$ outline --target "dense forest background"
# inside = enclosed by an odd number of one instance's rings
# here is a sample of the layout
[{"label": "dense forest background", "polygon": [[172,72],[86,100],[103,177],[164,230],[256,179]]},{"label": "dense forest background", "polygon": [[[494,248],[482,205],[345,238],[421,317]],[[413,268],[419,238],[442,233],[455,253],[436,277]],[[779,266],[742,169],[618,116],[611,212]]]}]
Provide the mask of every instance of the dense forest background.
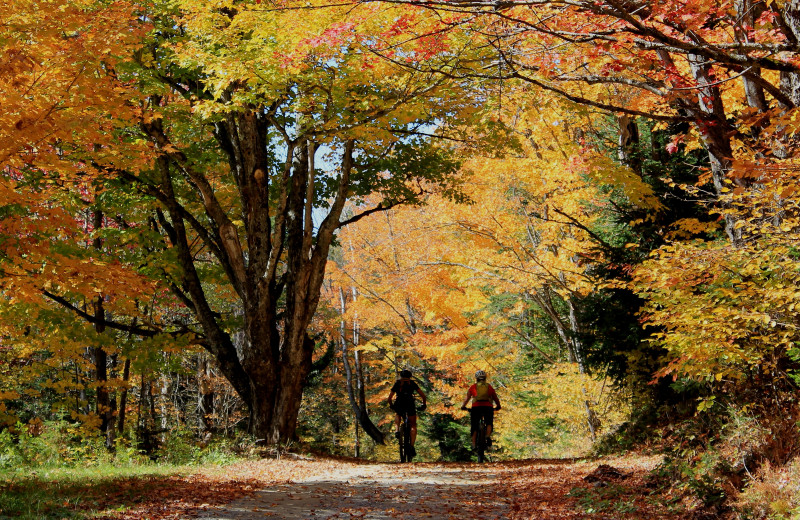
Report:
[{"label": "dense forest background", "polygon": [[419,458],[432,461],[469,461],[468,417],[458,409],[475,370],[486,370],[501,399],[495,454],[498,458],[569,457],[642,449],[667,455],[657,475],[711,509],[735,506],[754,517],[790,518],[800,506],[786,483],[800,479],[798,284],[797,106],[800,102],[800,8],[782,1],[369,2],[355,3],[236,1],[116,2],[8,1],[0,31],[0,372],[0,466],[118,456],[187,461],[220,445],[243,452],[313,451],[385,461],[395,459],[387,395],[400,370],[409,368],[430,399],[420,422]]}]

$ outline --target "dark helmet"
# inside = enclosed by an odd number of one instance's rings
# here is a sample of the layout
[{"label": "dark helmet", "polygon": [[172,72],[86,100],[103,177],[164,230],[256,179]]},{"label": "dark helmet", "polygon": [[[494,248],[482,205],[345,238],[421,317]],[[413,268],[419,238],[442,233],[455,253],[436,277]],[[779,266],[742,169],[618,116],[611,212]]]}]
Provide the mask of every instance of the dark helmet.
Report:
[{"label": "dark helmet", "polygon": [[412,376],[412,372],[410,371],[411,370],[405,369],[400,372],[400,377],[403,378],[411,378]]},{"label": "dark helmet", "polygon": [[475,374],[475,376],[476,380],[486,380],[486,373],[482,370],[478,370]]}]

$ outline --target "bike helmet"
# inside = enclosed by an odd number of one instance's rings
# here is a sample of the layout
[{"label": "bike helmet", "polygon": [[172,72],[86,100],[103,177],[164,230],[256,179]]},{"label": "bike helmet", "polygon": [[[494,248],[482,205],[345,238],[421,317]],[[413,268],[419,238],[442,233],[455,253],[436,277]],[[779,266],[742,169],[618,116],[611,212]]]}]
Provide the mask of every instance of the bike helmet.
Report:
[{"label": "bike helmet", "polygon": [[485,380],[487,376],[486,377],[486,373],[482,370],[478,370],[475,374],[475,378],[478,380]]},{"label": "bike helmet", "polygon": [[403,378],[411,378],[412,376],[412,372],[410,371],[411,370],[405,369],[400,372],[400,377]]}]

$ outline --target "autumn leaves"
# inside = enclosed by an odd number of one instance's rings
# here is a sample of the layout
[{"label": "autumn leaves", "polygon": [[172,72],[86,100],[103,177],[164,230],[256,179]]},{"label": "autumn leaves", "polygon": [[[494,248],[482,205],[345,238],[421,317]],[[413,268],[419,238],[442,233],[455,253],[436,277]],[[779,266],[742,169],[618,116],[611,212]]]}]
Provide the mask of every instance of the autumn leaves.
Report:
[{"label": "autumn leaves", "polygon": [[[609,370],[623,387],[636,359],[652,355],[644,344],[666,348],[667,359],[649,359],[647,376],[684,376],[718,383],[750,369],[785,363],[795,334],[795,107],[798,89],[796,14],[791,6],[737,2],[622,5],[617,2],[510,4],[487,10],[482,3],[337,4],[180,1],[172,4],[99,5],[50,2],[63,16],[16,1],[3,28],[2,131],[3,334],[15,360],[46,359],[40,371],[12,384],[67,378],[63,390],[84,413],[98,386],[112,386],[80,344],[115,356],[133,361],[142,376],[162,377],[170,355],[188,344],[204,349],[247,406],[251,431],[271,443],[293,438],[303,393],[322,335],[339,342],[342,355],[375,363],[374,393],[404,362],[426,367],[440,394],[443,413],[466,373],[489,366],[524,410],[547,374],[568,374],[573,415],[593,424],[607,388],[586,378]],[[616,325],[602,301],[626,307]],[[358,396],[359,409],[366,409],[369,396]]]}]

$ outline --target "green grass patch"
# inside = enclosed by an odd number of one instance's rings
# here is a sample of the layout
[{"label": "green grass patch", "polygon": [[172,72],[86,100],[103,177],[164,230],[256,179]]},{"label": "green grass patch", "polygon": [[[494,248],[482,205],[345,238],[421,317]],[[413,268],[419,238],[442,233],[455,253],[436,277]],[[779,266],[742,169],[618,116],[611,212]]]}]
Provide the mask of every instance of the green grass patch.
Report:
[{"label": "green grass patch", "polygon": [[156,464],[138,465],[127,465],[100,464],[87,467],[43,467],[0,470],[0,517],[24,520],[75,519],[89,519],[112,510],[122,511],[134,506],[151,492],[156,492],[170,485],[170,477],[185,475],[197,470],[197,467]]}]

